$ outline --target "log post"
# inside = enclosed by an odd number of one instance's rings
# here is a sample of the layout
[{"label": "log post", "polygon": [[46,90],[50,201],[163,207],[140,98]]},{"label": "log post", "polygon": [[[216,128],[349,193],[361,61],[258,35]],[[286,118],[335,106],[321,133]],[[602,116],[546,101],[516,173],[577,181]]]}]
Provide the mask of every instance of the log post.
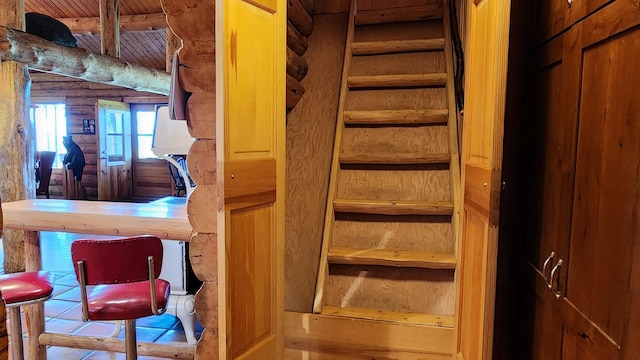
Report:
[{"label": "log post", "polygon": [[101,52],[102,54],[118,58],[120,57],[120,39],[119,16],[119,0],[99,0],[100,19],[101,31]]},{"label": "log post", "polygon": [[171,74],[173,58],[174,54],[182,45],[181,39],[176,36],[173,32],[170,27],[166,27],[166,71]]},{"label": "log post", "polygon": [[0,59],[14,61],[29,65],[31,69],[77,78],[93,82],[97,82],[165,95],[169,95],[170,81],[170,75],[165,72],[131,63],[109,56],[91,53],[85,49],[63,46],[34,35],[26,33],[0,25]]},{"label": "log post", "polygon": [[[0,197],[3,202],[35,198],[35,154],[32,127],[28,118],[30,77],[26,65],[11,61],[3,61],[0,65],[0,118],[0,176]],[[4,270],[8,273],[24,271],[25,267],[24,240],[23,231],[5,230],[3,235],[4,259]],[[24,0],[0,0],[0,24],[23,29],[25,25],[24,14]]]},{"label": "log post", "polygon": [[197,345],[196,359],[219,359],[219,337],[218,290],[217,253],[210,250],[217,248],[217,206],[216,145],[216,88],[215,25],[215,1],[187,0],[161,0],[162,7],[167,16],[168,25],[182,41],[182,47],[179,52],[180,63],[186,65],[178,67],[182,87],[192,95],[188,99],[186,116],[190,134],[197,139],[192,146],[188,155],[189,172],[197,187],[190,197],[187,206],[188,217],[195,234],[190,240],[189,254],[194,272],[204,283],[196,295],[195,304],[196,315],[205,329]]}]

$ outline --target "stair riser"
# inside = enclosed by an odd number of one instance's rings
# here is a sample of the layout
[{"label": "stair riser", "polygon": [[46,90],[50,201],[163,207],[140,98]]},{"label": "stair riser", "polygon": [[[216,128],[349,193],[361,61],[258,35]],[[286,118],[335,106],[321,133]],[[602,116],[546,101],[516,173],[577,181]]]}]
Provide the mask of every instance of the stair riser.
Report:
[{"label": "stair riser", "polygon": [[448,169],[438,170],[415,170],[411,171],[401,170],[360,170],[342,169],[340,175],[336,195],[338,199],[361,200],[417,201],[434,201],[451,202],[450,176]]},{"label": "stair riser", "polygon": [[374,266],[330,265],[325,295],[327,305],[345,307],[356,307],[389,311],[397,311],[421,313],[439,315],[454,315],[455,297],[454,270],[433,270],[409,268],[391,268]]},{"label": "stair riser", "polygon": [[430,20],[430,21],[407,23],[400,24],[396,23],[372,25],[357,26],[354,36],[354,42],[376,41],[400,40],[441,38],[445,36],[441,20]]},{"label": "stair riser", "polygon": [[378,90],[353,90],[349,91],[346,97],[345,110],[410,110],[433,109],[447,109],[446,88],[423,88],[421,89]]},{"label": "stair riser", "polygon": [[449,154],[449,145],[448,134],[446,126],[421,126],[419,127],[395,127],[391,128],[381,127],[348,127],[343,130],[342,147],[341,153],[347,154],[354,153],[367,153],[376,154],[381,153],[392,154],[396,153],[401,154],[412,153],[417,155],[424,154]]},{"label": "stair riser", "polygon": [[353,57],[350,75],[354,76],[365,75],[382,75],[405,74],[417,74],[440,73],[446,72],[445,56],[443,51],[435,51],[433,52],[420,52],[396,54],[377,55],[367,56],[359,56]]},{"label": "stair riser", "polygon": [[348,247],[356,244],[363,248],[382,248],[394,250],[411,250],[415,251],[453,253],[454,249],[450,217],[435,217],[419,216],[402,218],[379,215],[368,215],[336,214],[335,222],[332,239],[332,246],[341,247]]}]

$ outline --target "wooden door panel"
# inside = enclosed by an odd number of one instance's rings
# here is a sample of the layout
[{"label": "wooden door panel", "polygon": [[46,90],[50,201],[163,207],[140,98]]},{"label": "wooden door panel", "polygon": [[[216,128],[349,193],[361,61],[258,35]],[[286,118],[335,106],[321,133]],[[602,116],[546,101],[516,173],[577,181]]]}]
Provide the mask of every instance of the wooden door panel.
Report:
[{"label": "wooden door panel", "polygon": [[278,115],[275,111],[276,94],[272,93],[277,79],[273,78],[273,70],[276,66],[276,59],[275,55],[277,51],[275,34],[277,23],[277,19],[273,12],[274,8],[266,10],[244,1],[234,1],[230,4],[231,10],[231,21],[236,24],[231,34],[230,45],[229,94],[241,94],[241,96],[228,96],[229,111],[233,113],[233,120],[227,124],[229,137],[228,148],[230,159],[241,159],[273,156],[274,131],[276,123],[271,120]]},{"label": "wooden door panel", "polygon": [[[464,354],[483,354],[483,348],[489,345],[485,328],[482,324],[487,321],[485,312],[487,291],[486,275],[487,267],[487,260],[486,256],[489,237],[489,225],[487,221],[486,213],[479,213],[472,208],[465,208],[463,217],[464,229],[463,237],[464,239],[460,271],[465,282],[464,297],[469,303],[463,307],[460,316],[459,326],[461,333],[461,339],[475,339],[475,341],[461,341],[459,351]],[[466,359],[473,359],[469,355]]]},{"label": "wooden door panel", "polygon": [[220,350],[220,359],[281,359],[283,354],[284,274],[284,179],[285,72],[286,4],[280,0],[245,1],[233,0],[219,3],[218,9],[224,16],[224,46],[218,50],[224,52],[224,107],[217,123],[218,141],[217,147],[219,196],[222,206],[219,210],[219,236],[224,239],[222,253],[220,278],[221,310],[220,332],[224,345]]},{"label": "wooden door panel", "polygon": [[490,359],[492,355],[497,256],[497,246],[502,155],[502,140],[504,128],[504,115],[509,29],[510,1],[484,0],[470,0],[468,4],[468,17],[467,32],[470,36],[467,47],[468,60],[468,71],[466,77],[465,127],[463,131],[462,172],[463,195],[462,236],[458,254],[461,263],[458,278],[458,307],[456,323],[458,333],[457,354],[458,359],[475,360]]},{"label": "wooden door panel", "polygon": [[[131,173],[132,163],[132,142],[131,117],[129,104],[120,102],[105,100],[98,100],[96,105],[97,123],[98,158],[97,165],[97,180],[98,200],[123,200],[130,199],[132,195],[133,182]],[[114,130],[107,127],[107,117],[116,116],[122,120],[122,128],[114,131],[123,132],[122,145],[122,157],[112,162],[108,153],[110,140],[108,138],[110,132]]]},{"label": "wooden door panel", "polygon": [[231,211],[228,217],[229,224],[227,226],[234,239],[227,244],[227,258],[229,269],[233,269],[228,273],[228,306],[231,335],[229,341],[229,350],[234,358],[262,342],[273,342],[276,332],[274,318],[275,289],[273,283],[275,276],[274,259],[275,253],[275,230],[272,223],[275,215],[273,204],[246,209]]}]

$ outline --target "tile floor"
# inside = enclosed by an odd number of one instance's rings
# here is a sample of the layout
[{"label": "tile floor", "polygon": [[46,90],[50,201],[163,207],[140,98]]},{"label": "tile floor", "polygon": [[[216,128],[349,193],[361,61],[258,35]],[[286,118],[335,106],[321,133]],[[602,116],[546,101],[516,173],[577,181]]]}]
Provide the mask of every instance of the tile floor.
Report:
[{"label": "tile floor", "polygon": [[[41,245],[43,269],[52,272],[55,276],[55,286],[52,298],[45,302],[45,331],[88,336],[109,336],[115,328],[114,322],[82,322],[81,317],[81,309],[78,284],[76,280],[70,256],[70,247],[73,240],[82,237],[96,237],[65,233],[41,232]],[[137,337],[139,342],[150,342],[188,346],[182,325],[177,318],[169,314],[141,318],[137,322]],[[47,351],[48,359],[53,360],[95,360],[106,359],[115,360],[125,359],[124,354],[109,352],[57,347],[49,347]],[[196,338],[200,337],[202,329],[200,325],[196,323]],[[145,356],[138,356],[142,360],[152,360],[161,358]],[[0,264],[3,264],[4,254],[0,246]],[[123,340],[124,328],[118,337]]]}]

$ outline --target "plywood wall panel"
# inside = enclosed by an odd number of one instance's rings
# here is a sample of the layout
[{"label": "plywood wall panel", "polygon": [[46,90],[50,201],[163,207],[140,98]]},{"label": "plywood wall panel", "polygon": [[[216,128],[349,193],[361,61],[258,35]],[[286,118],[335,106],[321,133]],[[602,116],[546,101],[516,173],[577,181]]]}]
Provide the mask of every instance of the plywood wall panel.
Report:
[{"label": "plywood wall panel", "polygon": [[347,24],[347,14],[319,15],[315,17],[314,31],[309,40],[309,48],[304,57],[309,64],[309,73],[302,82],[306,89],[306,94],[288,116],[287,135],[287,176],[286,223],[286,310],[311,312],[315,287],[321,243],[331,158],[333,146]]}]

